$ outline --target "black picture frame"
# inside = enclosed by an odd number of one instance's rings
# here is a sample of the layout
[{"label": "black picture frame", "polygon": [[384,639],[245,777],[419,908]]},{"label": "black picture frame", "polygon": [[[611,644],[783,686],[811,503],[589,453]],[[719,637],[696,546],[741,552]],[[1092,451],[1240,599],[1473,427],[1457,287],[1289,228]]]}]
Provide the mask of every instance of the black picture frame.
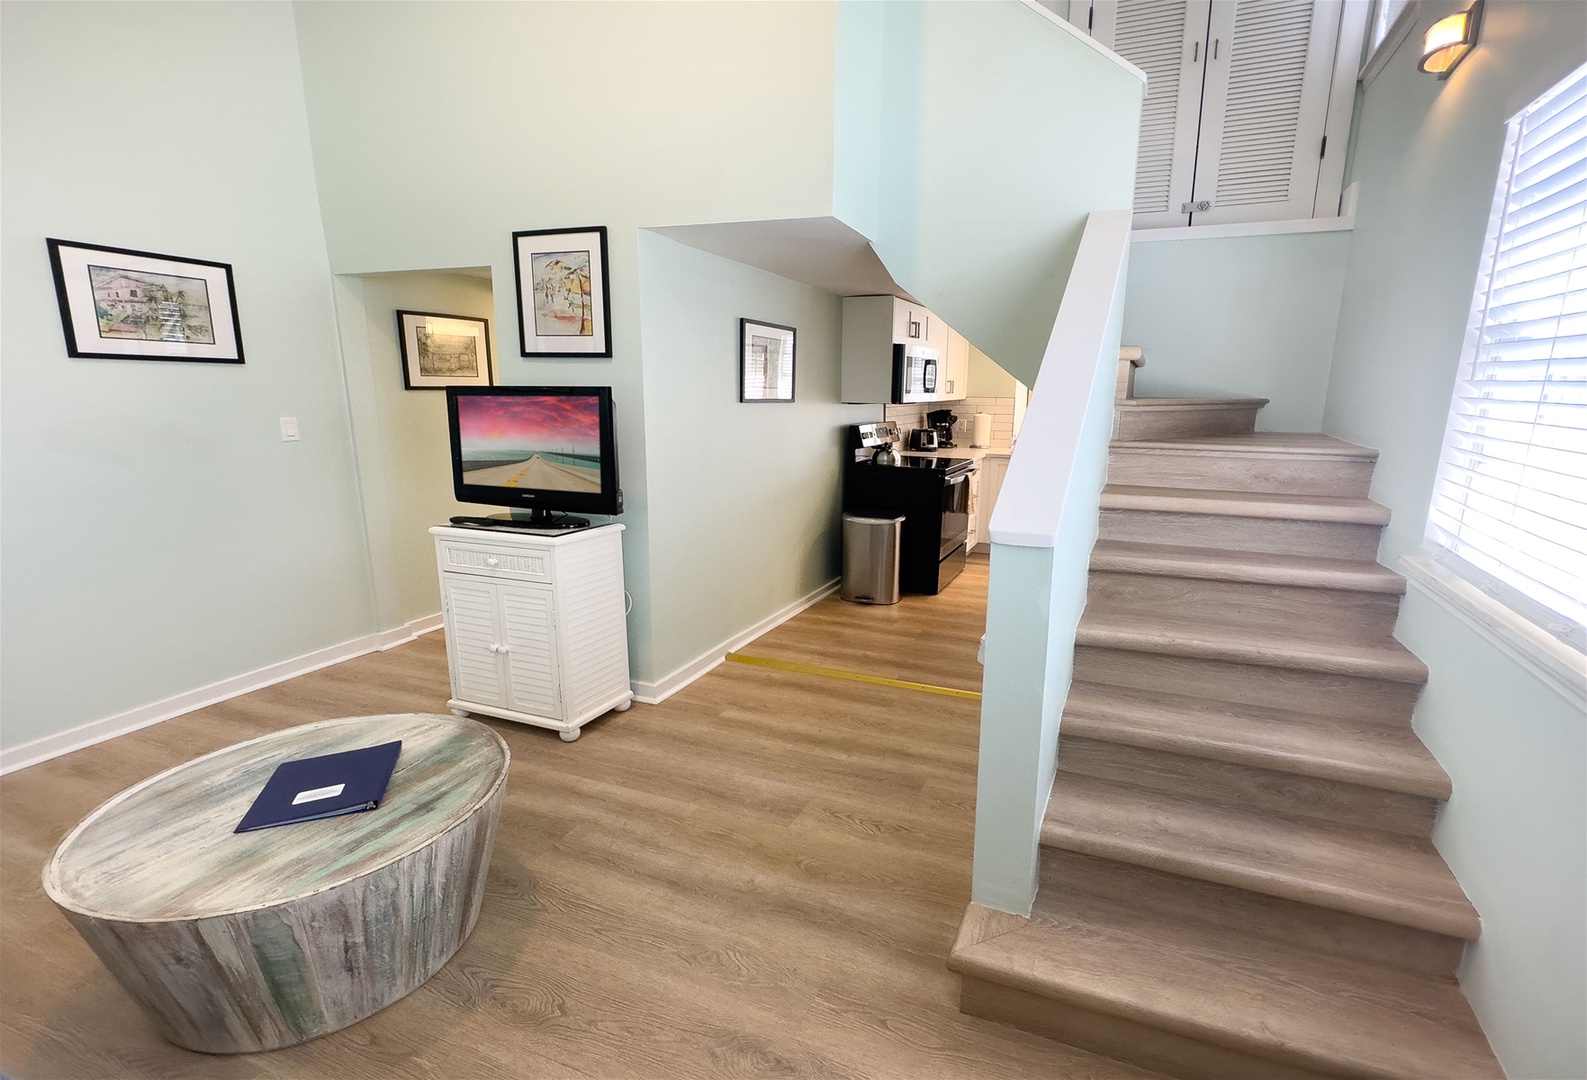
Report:
[{"label": "black picture frame", "polygon": [[797,332],[795,328],[753,319],[741,318],[739,340],[739,402],[744,403],[792,403],[795,399],[796,345]]},{"label": "black picture frame", "polygon": [[[480,317],[405,310],[396,310],[404,389],[444,391],[449,386],[495,386],[489,320]],[[466,338],[468,346],[460,348],[446,348],[432,337],[439,334],[452,338]],[[469,360],[473,362],[473,372],[445,370],[450,367],[466,367]]]},{"label": "black picture frame", "polygon": [[530,357],[561,358],[611,358],[612,350],[607,227],[603,226],[513,231],[515,292],[519,319],[521,356]]},{"label": "black picture frame", "polygon": [[157,360],[197,363],[244,364],[233,268],[227,263],[51,238],[46,239],[68,355],[75,358]]}]

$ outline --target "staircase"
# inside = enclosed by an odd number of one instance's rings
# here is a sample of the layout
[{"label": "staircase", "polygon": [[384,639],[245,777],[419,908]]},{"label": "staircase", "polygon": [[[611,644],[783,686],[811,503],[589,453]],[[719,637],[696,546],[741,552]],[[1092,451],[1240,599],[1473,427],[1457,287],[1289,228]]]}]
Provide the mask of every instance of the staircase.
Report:
[{"label": "staircase", "polygon": [[1212,1080],[1306,1077],[1494,1077],[1503,1075],[1455,979],[1465,944],[1479,935],[1479,918],[1429,839],[1450,781],[1411,730],[1411,712],[1427,669],[1391,636],[1405,582],[1374,561],[1387,510],[1366,498],[1377,452],[1321,435],[1254,432],[1260,399],[1136,399],[1132,387],[1140,351],[1124,350],[1115,431],[1070,694],[1062,717],[1057,776],[1041,830],[1040,891],[1029,919],[970,905],[948,965],[961,975],[961,1009],[1171,1075]]}]

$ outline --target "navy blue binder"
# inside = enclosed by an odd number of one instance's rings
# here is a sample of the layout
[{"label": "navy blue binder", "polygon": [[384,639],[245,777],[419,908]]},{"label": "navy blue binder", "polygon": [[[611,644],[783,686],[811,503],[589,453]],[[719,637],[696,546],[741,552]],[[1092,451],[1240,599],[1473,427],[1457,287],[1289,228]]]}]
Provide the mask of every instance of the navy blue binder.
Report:
[{"label": "navy blue binder", "polygon": [[401,750],[400,740],[384,744],[284,763],[278,766],[236,829],[236,833],[320,819],[375,809],[383,796]]}]

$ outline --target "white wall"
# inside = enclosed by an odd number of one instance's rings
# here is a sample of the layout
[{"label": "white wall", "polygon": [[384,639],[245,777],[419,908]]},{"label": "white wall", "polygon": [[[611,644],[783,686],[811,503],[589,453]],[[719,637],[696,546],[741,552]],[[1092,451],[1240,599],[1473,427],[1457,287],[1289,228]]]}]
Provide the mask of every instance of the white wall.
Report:
[{"label": "white wall", "polygon": [[[647,231],[640,236],[641,330],[645,372],[652,573],[656,671],[662,679],[746,629],[837,579],[840,569],[840,465],[846,426],[875,419],[876,406],[839,405],[841,301],[829,293],[705,253]],[[795,400],[791,403],[740,403],[737,396],[740,317],[796,328]]]},{"label": "white wall", "polygon": [[1256,419],[1259,431],[1317,431],[1321,429],[1351,233],[1340,231],[1132,243],[1124,321],[1123,342],[1144,349],[1146,364],[1136,372],[1137,397],[1257,396],[1270,399]]},{"label": "white wall", "polygon": [[[369,632],[372,613],[348,418],[290,8],[281,4],[5,3],[0,68],[0,153],[3,157],[3,366],[0,370],[0,484],[3,488],[3,746],[20,744]],[[48,236],[232,263],[246,360],[241,366],[67,358],[44,237]],[[303,441],[283,444],[276,420],[296,415]]]},{"label": "white wall", "polygon": [[[661,674],[652,590],[646,379],[641,367],[639,230],[645,226],[830,215],[831,209],[834,7],[816,3],[439,3],[383,4],[316,2],[296,5],[307,100],[332,268],[342,274],[484,265],[493,270],[501,383],[614,386],[625,506],[625,577],[634,601],[629,626],[634,679],[647,682]],[[510,234],[515,230],[596,225],[609,226],[614,355],[610,360],[533,360],[519,357]]]},{"label": "white wall", "polygon": [[453,496],[445,392],[439,389],[405,389],[396,310],[480,317],[489,322],[492,360],[500,354],[491,278],[470,273],[416,272],[341,277],[336,281],[336,296],[352,413],[362,499],[368,521],[369,545],[378,630],[392,630],[438,615],[441,605],[433,542],[426,530],[456,514],[490,512],[484,507],[459,505]]},{"label": "white wall", "polygon": [[[1509,117],[1587,59],[1587,4],[1489,0],[1477,47],[1445,83],[1415,71],[1414,45],[1431,20],[1458,9],[1454,3],[1424,2],[1409,41],[1366,91],[1361,108],[1353,173],[1361,186],[1323,429],[1382,450],[1371,494],[1394,512],[1380,556],[1390,566],[1420,543]],[[1454,791],[1433,838],[1483,918],[1483,938],[1469,951],[1461,980],[1503,1065],[1517,1078],[1587,1076],[1587,954],[1582,941],[1587,918],[1587,717],[1463,625],[1412,586],[1396,634],[1429,665],[1431,676],[1414,717],[1417,731],[1453,777]]]},{"label": "white wall", "polygon": [[1034,384],[1086,219],[1091,211],[1126,206],[1131,201],[1143,82],[1127,65],[1025,4],[959,1],[898,2],[842,4],[839,25],[839,84],[851,90],[838,101],[835,201],[838,216],[873,239],[876,252],[899,284],[1028,386]]}]

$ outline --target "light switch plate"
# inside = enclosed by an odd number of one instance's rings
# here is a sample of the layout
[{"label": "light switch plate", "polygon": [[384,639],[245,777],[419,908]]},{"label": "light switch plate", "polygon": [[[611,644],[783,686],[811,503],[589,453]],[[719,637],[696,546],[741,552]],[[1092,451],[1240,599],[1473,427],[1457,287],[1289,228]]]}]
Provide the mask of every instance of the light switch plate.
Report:
[{"label": "light switch plate", "polygon": [[281,417],[279,421],[282,441],[286,442],[301,441],[296,417]]}]

